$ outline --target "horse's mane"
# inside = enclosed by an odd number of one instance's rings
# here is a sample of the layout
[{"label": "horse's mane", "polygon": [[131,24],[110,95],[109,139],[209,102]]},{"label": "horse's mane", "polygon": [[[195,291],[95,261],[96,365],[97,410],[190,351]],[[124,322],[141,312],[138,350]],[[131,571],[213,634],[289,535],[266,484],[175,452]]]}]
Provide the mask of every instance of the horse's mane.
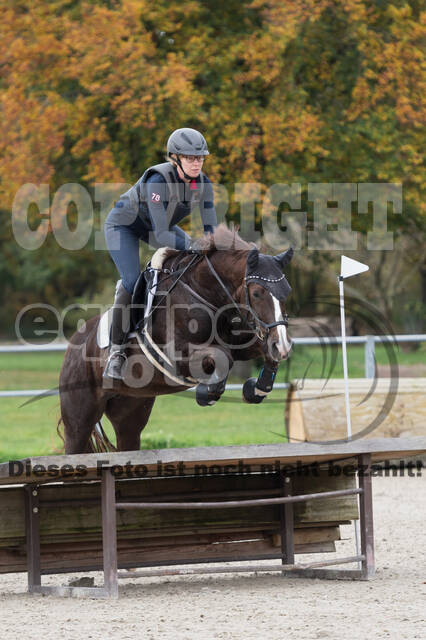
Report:
[{"label": "horse's mane", "polygon": [[[205,253],[210,254],[220,250],[241,251],[250,251],[255,245],[247,242],[238,235],[238,228],[234,226],[228,227],[225,223],[221,223],[215,228],[213,233],[206,234],[194,240],[196,247]],[[180,252],[174,249],[168,249],[167,253],[167,257],[178,256]]]},{"label": "horse's mane", "polygon": [[247,242],[239,236],[237,227],[229,227],[224,223],[222,223],[215,228],[213,233],[205,235],[198,239],[196,243],[202,250],[209,252],[219,250],[248,251],[252,249],[254,245]]}]

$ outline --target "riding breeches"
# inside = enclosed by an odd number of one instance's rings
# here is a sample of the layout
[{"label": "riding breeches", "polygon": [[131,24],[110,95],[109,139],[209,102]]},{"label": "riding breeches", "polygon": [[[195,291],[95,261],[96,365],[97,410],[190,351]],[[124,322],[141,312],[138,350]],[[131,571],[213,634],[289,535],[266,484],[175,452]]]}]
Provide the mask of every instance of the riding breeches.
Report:
[{"label": "riding breeches", "polygon": [[[141,269],[140,265],[139,246],[139,240],[155,248],[159,248],[162,245],[157,244],[153,235],[144,225],[140,217],[136,217],[135,221],[130,224],[117,224],[113,219],[114,208],[108,216],[105,223],[105,232],[106,244],[112,258],[119,272],[124,288],[130,293],[132,293],[136,282],[140,274]],[[172,229],[177,236],[181,236],[187,239],[187,235],[183,230],[175,225]]]}]

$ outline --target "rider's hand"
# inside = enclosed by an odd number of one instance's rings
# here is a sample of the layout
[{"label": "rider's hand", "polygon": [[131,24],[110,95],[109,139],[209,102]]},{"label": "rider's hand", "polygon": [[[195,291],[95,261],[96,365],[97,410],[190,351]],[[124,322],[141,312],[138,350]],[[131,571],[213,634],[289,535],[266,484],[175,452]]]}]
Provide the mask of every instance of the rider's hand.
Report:
[{"label": "rider's hand", "polygon": [[205,251],[205,249],[203,248],[201,243],[197,240],[193,240],[190,245],[190,246],[188,250],[192,253],[198,254],[199,255],[203,255]]}]

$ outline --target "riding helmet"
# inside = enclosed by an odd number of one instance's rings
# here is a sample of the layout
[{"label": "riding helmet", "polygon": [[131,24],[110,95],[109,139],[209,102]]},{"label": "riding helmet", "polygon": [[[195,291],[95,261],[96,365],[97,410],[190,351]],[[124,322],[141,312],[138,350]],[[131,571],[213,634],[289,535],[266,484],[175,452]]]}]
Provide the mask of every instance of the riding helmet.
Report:
[{"label": "riding helmet", "polygon": [[167,150],[168,154],[191,155],[205,156],[210,154],[209,153],[206,141],[203,135],[195,129],[189,128],[181,128],[174,131],[170,136],[167,143]]}]

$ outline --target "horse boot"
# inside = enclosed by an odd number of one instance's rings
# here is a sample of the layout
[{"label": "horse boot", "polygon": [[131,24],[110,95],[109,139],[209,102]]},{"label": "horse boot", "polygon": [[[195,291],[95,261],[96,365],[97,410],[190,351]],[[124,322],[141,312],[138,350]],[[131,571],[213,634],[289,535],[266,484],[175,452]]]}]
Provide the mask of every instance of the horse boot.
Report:
[{"label": "horse boot", "polygon": [[130,306],[132,294],[125,289],[120,279],[117,284],[112,315],[109,353],[103,374],[103,378],[122,380],[122,368],[127,358],[125,352],[125,344],[130,327]]}]

